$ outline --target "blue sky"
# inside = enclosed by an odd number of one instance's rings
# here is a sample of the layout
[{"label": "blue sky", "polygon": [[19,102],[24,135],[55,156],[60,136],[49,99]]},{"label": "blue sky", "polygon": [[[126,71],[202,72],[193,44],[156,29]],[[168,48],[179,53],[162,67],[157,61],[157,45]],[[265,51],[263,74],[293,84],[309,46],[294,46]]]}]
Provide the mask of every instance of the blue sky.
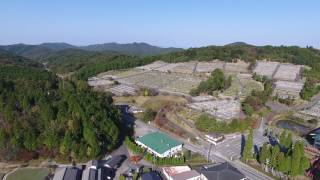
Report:
[{"label": "blue sky", "polygon": [[311,45],[320,49],[320,0],[314,0],[195,0],[78,0],[1,0],[0,11],[0,44],[24,43],[35,44],[46,42],[65,42],[78,45],[111,42],[127,43],[134,42],[144,42],[165,47],[171,46],[178,47],[196,47],[208,45],[221,45],[237,41],[242,41],[253,44],[260,45],[270,44],[275,45],[297,45],[302,46]]}]

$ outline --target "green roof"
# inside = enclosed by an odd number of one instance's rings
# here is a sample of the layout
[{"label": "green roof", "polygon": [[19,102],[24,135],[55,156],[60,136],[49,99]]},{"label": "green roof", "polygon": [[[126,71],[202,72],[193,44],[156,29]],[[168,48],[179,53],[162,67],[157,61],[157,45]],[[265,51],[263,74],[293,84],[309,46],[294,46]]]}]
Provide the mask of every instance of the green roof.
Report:
[{"label": "green roof", "polygon": [[172,148],[182,144],[182,143],[162,133],[158,132],[154,132],[141,137],[137,139],[137,140],[150,148],[160,154],[162,154]]}]

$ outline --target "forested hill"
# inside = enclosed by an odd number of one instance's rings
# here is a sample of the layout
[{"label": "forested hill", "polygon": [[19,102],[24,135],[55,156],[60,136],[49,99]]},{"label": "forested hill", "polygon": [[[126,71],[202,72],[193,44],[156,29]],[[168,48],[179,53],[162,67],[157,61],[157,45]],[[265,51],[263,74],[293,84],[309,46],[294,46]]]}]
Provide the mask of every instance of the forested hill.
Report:
[{"label": "forested hill", "polygon": [[18,66],[35,67],[42,67],[42,65],[32,60],[24,58],[24,57],[14,55],[4,50],[1,50],[0,48],[0,65],[14,65]]},{"label": "forested hill", "polygon": [[[302,48],[295,46],[257,46],[251,45],[241,42],[237,42],[222,46],[212,46],[197,48],[192,48],[185,50],[153,56],[144,56],[124,55],[118,52],[110,51],[96,52],[101,50],[103,50],[104,45],[90,46],[91,51],[84,50],[78,47],[62,43],[58,43],[42,44],[41,46],[44,50],[44,52],[36,53],[36,56],[41,57],[41,62],[48,62],[48,66],[53,72],[62,73],[66,73],[73,72],[74,76],[77,79],[87,80],[87,78],[108,70],[130,68],[150,63],[157,60],[162,60],[168,62],[176,62],[196,60],[201,61],[209,61],[214,59],[218,59],[226,61],[231,61],[235,59],[240,59],[254,63],[256,61],[254,60],[265,59],[276,61],[307,65],[313,68],[311,71],[306,71],[305,75],[307,78],[306,89],[310,89],[302,94],[308,94],[305,99],[308,99],[319,90],[312,87],[320,82],[320,51],[311,47]],[[31,48],[22,44],[18,45],[14,45],[9,47],[8,51],[14,51],[15,54],[19,54],[22,52],[29,54],[31,52],[26,50]],[[32,47],[33,51],[37,52],[40,48]],[[50,53],[45,52],[50,49]],[[143,42],[141,46],[145,46]]]},{"label": "forested hill", "polygon": [[19,57],[8,54],[4,56],[1,52],[0,63],[0,160],[27,160],[38,157],[53,157],[57,158],[68,159],[70,156],[77,160],[96,157],[102,155],[107,151],[111,150],[115,147],[119,140],[119,112],[112,104],[112,98],[104,94],[93,92],[87,87],[86,82],[62,80],[58,79],[56,75],[46,71],[41,67],[31,67],[20,62]]},{"label": "forested hill", "polygon": [[163,48],[155,46],[150,45],[146,43],[134,43],[126,44],[110,43],[107,43],[103,44],[99,44],[84,46],[80,48],[91,51],[96,51],[100,52],[107,51],[115,51],[123,54],[140,56],[144,56],[157,55],[164,54],[172,52],[182,51],[184,49],[178,48]]},{"label": "forested hill", "polygon": [[14,54],[35,60],[40,61],[52,54],[58,51],[69,49],[76,49],[89,51],[96,52],[103,52],[101,53],[110,52],[116,52],[120,54],[133,55],[139,56],[156,55],[179,51],[184,50],[180,48],[164,48],[150,45],[146,43],[136,43],[122,44],[114,43],[96,44],[85,46],[77,46],[65,43],[44,43],[37,45],[20,44],[6,45],[0,46],[0,48]]},{"label": "forested hill", "polygon": [[303,64],[312,66],[320,62],[320,50],[310,47],[303,48],[295,46],[256,46],[250,45],[243,43],[233,43],[223,46],[211,46],[199,48],[191,48],[184,51],[171,53],[160,56],[158,57],[162,59],[173,62],[181,61],[200,60],[207,60],[218,59],[228,61],[235,59],[241,59],[252,62],[256,60],[267,59],[277,61],[285,62],[289,62],[297,64]]}]

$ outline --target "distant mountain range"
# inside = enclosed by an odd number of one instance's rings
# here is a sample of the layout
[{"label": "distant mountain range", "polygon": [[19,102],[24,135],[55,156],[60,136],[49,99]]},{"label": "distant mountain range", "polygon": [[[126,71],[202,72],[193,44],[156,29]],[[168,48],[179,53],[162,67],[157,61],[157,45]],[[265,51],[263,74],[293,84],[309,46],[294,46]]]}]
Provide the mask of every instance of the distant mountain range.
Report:
[{"label": "distant mountain range", "polygon": [[79,49],[88,51],[101,52],[112,52],[122,54],[142,56],[157,55],[164,54],[172,52],[182,51],[184,49],[178,48],[164,48],[150,45],[146,43],[138,43],[122,44],[114,43],[96,44],[85,46],[77,46],[65,43],[44,43],[39,45],[17,44],[0,46],[0,48],[14,54],[28,58],[32,59],[39,60],[46,57],[55,52],[67,49]]},{"label": "distant mountain range", "polygon": [[85,46],[81,47],[82,49],[92,51],[97,51],[101,52],[106,51],[114,51],[119,52],[124,54],[137,55],[144,55],[142,56],[151,55],[157,55],[164,54],[172,52],[182,51],[184,49],[171,47],[169,48],[163,48],[155,46],[150,45],[146,43],[134,43],[126,44],[110,43],[107,43],[103,44],[98,44]]}]

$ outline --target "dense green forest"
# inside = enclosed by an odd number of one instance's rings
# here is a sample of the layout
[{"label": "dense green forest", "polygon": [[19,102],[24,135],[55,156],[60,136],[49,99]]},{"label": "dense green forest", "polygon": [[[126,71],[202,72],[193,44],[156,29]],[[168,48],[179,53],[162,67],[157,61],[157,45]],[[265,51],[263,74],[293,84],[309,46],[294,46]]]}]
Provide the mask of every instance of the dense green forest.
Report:
[{"label": "dense green forest", "polygon": [[22,160],[26,160],[38,157],[55,157],[65,159],[71,157],[78,160],[100,156],[107,151],[112,150],[117,144],[119,140],[120,130],[119,112],[112,104],[112,99],[107,95],[91,91],[87,86],[85,81],[71,81],[58,79],[57,76],[40,68],[11,63],[5,63],[6,60],[0,59],[0,159],[7,160],[17,159]]},{"label": "dense green forest", "polygon": [[24,58],[24,57],[12,55],[12,54],[6,51],[0,49],[0,65],[18,65],[22,66],[37,67],[42,67],[41,64],[38,63],[34,61]]}]

